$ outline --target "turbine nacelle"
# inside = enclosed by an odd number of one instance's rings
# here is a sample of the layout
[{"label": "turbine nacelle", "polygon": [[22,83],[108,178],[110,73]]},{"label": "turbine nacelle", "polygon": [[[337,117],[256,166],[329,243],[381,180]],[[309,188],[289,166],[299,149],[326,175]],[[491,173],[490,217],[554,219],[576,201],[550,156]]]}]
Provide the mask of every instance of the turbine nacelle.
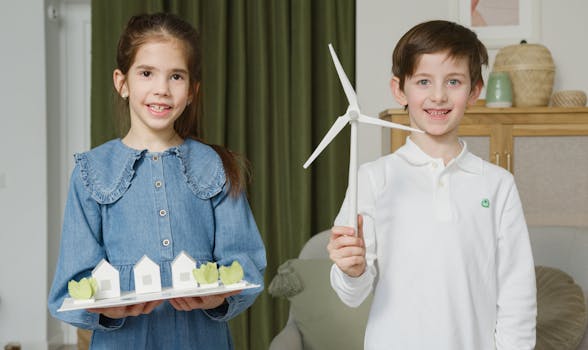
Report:
[{"label": "turbine nacelle", "polygon": [[342,85],[349,104],[345,114],[337,118],[332,126],[303,166],[306,169],[343,128],[350,122],[352,128],[350,150],[349,177],[349,183],[348,188],[350,207],[349,219],[350,223],[349,226],[354,228],[357,233],[357,128],[357,124],[362,123],[400,129],[409,131],[422,133],[423,131],[405,126],[400,124],[393,123],[364,115],[360,112],[355,91],[347,77],[331,44],[329,44],[329,48],[337,73]]}]

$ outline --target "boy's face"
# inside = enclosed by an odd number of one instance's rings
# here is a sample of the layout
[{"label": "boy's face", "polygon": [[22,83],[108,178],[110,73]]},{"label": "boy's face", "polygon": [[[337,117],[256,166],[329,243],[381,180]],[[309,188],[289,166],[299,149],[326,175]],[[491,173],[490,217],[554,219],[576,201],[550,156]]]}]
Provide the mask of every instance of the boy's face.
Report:
[{"label": "boy's face", "polygon": [[475,102],[481,92],[481,83],[474,87],[471,86],[471,81],[467,59],[455,59],[448,57],[447,52],[422,54],[413,75],[406,77],[403,91],[399,87],[399,81],[397,77],[392,78],[391,87],[397,102],[408,107],[408,111],[411,125],[424,131],[429,135],[453,138],[457,139],[457,129],[467,106]]}]

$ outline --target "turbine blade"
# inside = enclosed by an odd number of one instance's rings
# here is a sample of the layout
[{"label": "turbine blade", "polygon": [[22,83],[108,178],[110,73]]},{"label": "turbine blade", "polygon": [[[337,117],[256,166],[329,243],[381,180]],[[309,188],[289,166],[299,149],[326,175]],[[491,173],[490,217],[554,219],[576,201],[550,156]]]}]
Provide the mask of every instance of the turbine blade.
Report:
[{"label": "turbine blade", "polygon": [[359,116],[358,121],[361,123],[376,125],[390,128],[403,129],[401,130],[412,131],[421,133],[425,133],[422,130],[413,128],[400,124],[390,122],[379,119],[372,117],[367,116],[363,114]]},{"label": "turbine blade", "polygon": [[317,147],[308,159],[303,166],[306,169],[326,147],[334,138],[345,126],[349,122],[349,118],[346,113],[345,115],[338,117],[335,122],[329,130],[325,135]]},{"label": "turbine blade", "polygon": [[344,90],[346,96],[349,102],[350,107],[355,110],[359,112],[359,108],[356,94],[348,78],[345,73],[341,64],[334,50],[333,46],[329,43],[329,49],[338,75]]}]

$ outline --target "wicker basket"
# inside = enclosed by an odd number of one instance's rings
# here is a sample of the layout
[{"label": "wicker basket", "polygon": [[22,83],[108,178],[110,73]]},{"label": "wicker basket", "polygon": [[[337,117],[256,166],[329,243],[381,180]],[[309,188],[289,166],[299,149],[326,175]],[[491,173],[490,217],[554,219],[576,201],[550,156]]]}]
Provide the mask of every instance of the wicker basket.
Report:
[{"label": "wicker basket", "polygon": [[555,66],[549,50],[542,45],[521,43],[522,44],[507,46],[499,50],[496,56],[493,71],[500,72],[508,72],[512,83],[513,93],[513,106],[520,107],[547,106],[550,100],[552,92],[555,73]]},{"label": "wicker basket", "polygon": [[587,100],[587,96],[585,92],[580,90],[566,90],[560,91],[554,93],[551,100],[551,105],[555,107],[582,107],[586,105]]}]

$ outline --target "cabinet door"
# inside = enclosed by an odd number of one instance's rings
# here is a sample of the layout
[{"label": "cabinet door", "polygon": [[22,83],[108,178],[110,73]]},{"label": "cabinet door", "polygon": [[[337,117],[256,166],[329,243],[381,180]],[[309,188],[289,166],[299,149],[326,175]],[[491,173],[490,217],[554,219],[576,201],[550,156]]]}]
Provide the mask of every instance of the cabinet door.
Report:
[{"label": "cabinet door", "polygon": [[483,124],[475,125],[470,124],[466,125],[462,125],[459,130],[460,138],[464,139],[467,143],[470,151],[481,158],[500,166],[506,166],[506,160],[503,155],[507,153],[504,148],[508,146],[508,143],[504,141],[509,132],[501,124]]},{"label": "cabinet door", "polygon": [[529,225],[547,225],[588,226],[588,136],[514,136],[513,152],[516,158],[513,164],[513,168],[527,220]]},{"label": "cabinet door", "polygon": [[495,162],[491,154],[490,148],[491,140],[490,136],[460,136],[460,138],[466,142],[469,151],[475,155],[487,161],[491,162]]}]

